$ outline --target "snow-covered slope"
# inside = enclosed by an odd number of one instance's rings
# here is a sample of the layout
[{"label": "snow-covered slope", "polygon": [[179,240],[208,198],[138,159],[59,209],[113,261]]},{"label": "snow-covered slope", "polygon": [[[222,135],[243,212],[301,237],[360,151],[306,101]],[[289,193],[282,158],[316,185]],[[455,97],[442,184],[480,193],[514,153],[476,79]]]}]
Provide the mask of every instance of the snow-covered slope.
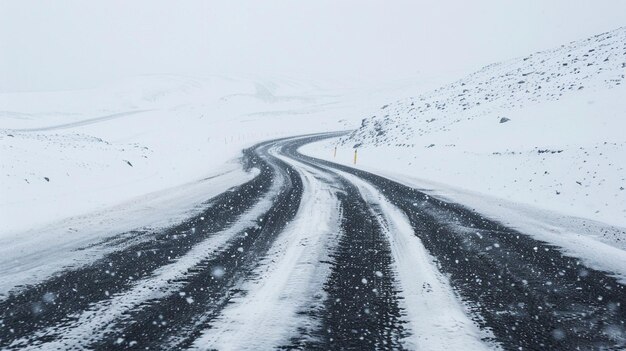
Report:
[{"label": "snow-covered slope", "polygon": [[[555,49],[537,53],[526,57],[490,65],[460,80],[415,98],[410,98],[383,106],[373,117],[364,119],[360,128],[343,140],[363,144],[386,145],[404,144],[408,140],[465,127],[465,121],[488,117],[509,118],[509,114],[516,110],[547,102],[555,101],[572,96],[583,97],[582,91],[601,91],[622,86],[626,72],[626,27],[607,33],[584,40],[573,42]],[[500,119],[491,120],[497,123]]]},{"label": "snow-covered slope", "polygon": [[[364,119],[358,129],[338,141],[338,158],[347,163],[352,161],[352,147],[359,148],[359,164],[448,184],[560,212],[626,226],[626,139],[624,132],[626,126],[626,27],[521,58],[490,65],[455,82],[426,93],[384,105]],[[330,155],[335,144],[328,143],[317,151],[317,155]]]}]

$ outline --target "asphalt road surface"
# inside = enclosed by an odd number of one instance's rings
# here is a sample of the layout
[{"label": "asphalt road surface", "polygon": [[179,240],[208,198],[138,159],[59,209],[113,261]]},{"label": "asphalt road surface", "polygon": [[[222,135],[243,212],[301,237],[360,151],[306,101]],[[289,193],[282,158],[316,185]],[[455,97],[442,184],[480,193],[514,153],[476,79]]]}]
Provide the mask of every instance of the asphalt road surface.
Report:
[{"label": "asphalt road surface", "polygon": [[297,150],[301,145],[334,135],[324,134],[268,141],[244,151],[243,166],[261,170],[256,177],[211,199],[202,213],[177,226],[152,234],[151,238],[126,245],[91,264],[63,271],[36,285],[20,287],[0,301],[0,349],[152,349],[235,349],[315,349],[404,349],[609,350],[626,348],[626,288],[608,273],[585,267],[580,260],[563,255],[557,248],[502,225],[460,205],[433,198],[420,191],[373,174],[302,155]]}]

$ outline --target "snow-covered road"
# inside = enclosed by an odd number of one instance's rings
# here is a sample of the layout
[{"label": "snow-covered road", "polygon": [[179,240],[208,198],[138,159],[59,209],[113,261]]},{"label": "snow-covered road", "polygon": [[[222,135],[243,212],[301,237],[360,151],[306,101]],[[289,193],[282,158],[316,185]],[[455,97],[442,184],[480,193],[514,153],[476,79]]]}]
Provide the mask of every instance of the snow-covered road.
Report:
[{"label": "snow-covered road", "polygon": [[260,170],[255,177],[212,198],[203,212],[181,224],[115,250],[95,262],[61,272],[35,285],[17,286],[0,301],[0,349],[216,349],[220,350],[313,349],[405,349],[438,350],[526,349],[617,349],[626,347],[626,290],[613,274],[588,267],[579,259],[565,255],[554,246],[491,220],[460,205],[433,198],[420,191],[387,178],[300,154],[297,149],[306,144],[338,135],[333,133],[275,140],[262,143],[244,151],[244,166]]}]

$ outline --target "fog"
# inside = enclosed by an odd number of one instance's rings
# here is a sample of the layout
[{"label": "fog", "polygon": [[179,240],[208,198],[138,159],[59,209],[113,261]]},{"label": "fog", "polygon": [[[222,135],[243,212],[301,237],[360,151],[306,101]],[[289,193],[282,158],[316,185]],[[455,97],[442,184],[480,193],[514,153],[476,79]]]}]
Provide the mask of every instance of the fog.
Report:
[{"label": "fog", "polygon": [[626,2],[619,0],[556,0],[518,1],[494,0],[372,1],[368,0],[262,1],[71,1],[1,0],[0,5],[0,91],[60,90],[93,87],[125,76],[146,74],[289,76],[320,81],[364,84],[475,69],[495,61],[516,57],[626,25]]}]

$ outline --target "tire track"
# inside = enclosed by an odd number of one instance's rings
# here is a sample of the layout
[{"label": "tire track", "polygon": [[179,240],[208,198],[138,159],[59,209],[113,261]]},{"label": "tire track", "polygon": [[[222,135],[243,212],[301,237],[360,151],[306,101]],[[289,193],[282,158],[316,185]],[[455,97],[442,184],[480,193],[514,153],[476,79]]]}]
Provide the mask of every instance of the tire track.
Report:
[{"label": "tire track", "polygon": [[[289,348],[325,350],[334,349],[401,349],[401,339],[406,336],[399,300],[398,292],[395,286],[390,247],[381,227],[372,213],[371,208],[362,198],[354,185],[332,172],[340,190],[338,197],[342,211],[341,218],[341,234],[337,248],[331,255],[331,273],[324,287],[326,298],[323,306],[311,310],[306,313],[319,322],[319,327],[308,335],[293,338]],[[285,156],[295,159],[323,172],[329,173],[328,169],[308,160],[294,156],[300,146],[311,141],[310,137],[294,141],[283,150]]]},{"label": "tire track", "polygon": [[339,196],[340,203],[343,210],[341,227],[342,233],[337,250],[331,257],[333,259],[331,276],[323,289],[328,296],[323,309],[311,312],[322,321],[321,326],[313,335],[314,341],[304,342],[302,346],[306,349],[326,350],[331,349],[400,349],[402,345],[400,341],[406,334],[399,304],[399,297],[393,281],[394,277],[390,248],[380,226],[371,213],[368,204],[360,197],[357,189],[346,181],[342,186],[344,193]]},{"label": "tire track", "polygon": [[404,347],[411,349],[435,350],[446,349],[482,350],[495,349],[498,345],[483,342],[493,337],[492,333],[479,330],[478,324],[472,321],[471,315],[460,301],[450,286],[448,279],[440,273],[432,258],[416,235],[407,217],[370,184],[354,176],[339,171],[339,174],[358,188],[363,198],[370,204],[372,211],[383,230],[391,247],[394,271],[397,276],[395,283],[400,293],[400,305],[405,313],[403,315],[409,335],[401,340]]},{"label": "tire track", "polygon": [[302,196],[302,183],[296,172],[287,165],[277,163],[283,173],[288,176],[284,185],[268,211],[258,219],[255,226],[246,228],[233,243],[215,257],[191,268],[189,274],[179,281],[181,287],[175,293],[129,312],[125,320],[111,328],[115,330],[96,343],[89,348],[107,350],[113,348],[122,349],[179,349],[188,347],[224,308],[238,291],[243,281],[250,278],[253,270],[267,253],[278,235],[294,217]]},{"label": "tire track", "polygon": [[337,197],[336,178],[278,155],[274,155],[296,168],[304,183],[303,198],[295,218],[280,235],[267,256],[254,273],[254,279],[247,280],[241,287],[242,291],[214,322],[210,329],[206,330],[194,343],[195,349],[243,350],[274,349],[289,342],[290,337],[306,337],[319,322],[303,311],[318,308],[325,296],[321,290],[329,275],[329,253],[334,251],[337,242],[340,211]]}]

